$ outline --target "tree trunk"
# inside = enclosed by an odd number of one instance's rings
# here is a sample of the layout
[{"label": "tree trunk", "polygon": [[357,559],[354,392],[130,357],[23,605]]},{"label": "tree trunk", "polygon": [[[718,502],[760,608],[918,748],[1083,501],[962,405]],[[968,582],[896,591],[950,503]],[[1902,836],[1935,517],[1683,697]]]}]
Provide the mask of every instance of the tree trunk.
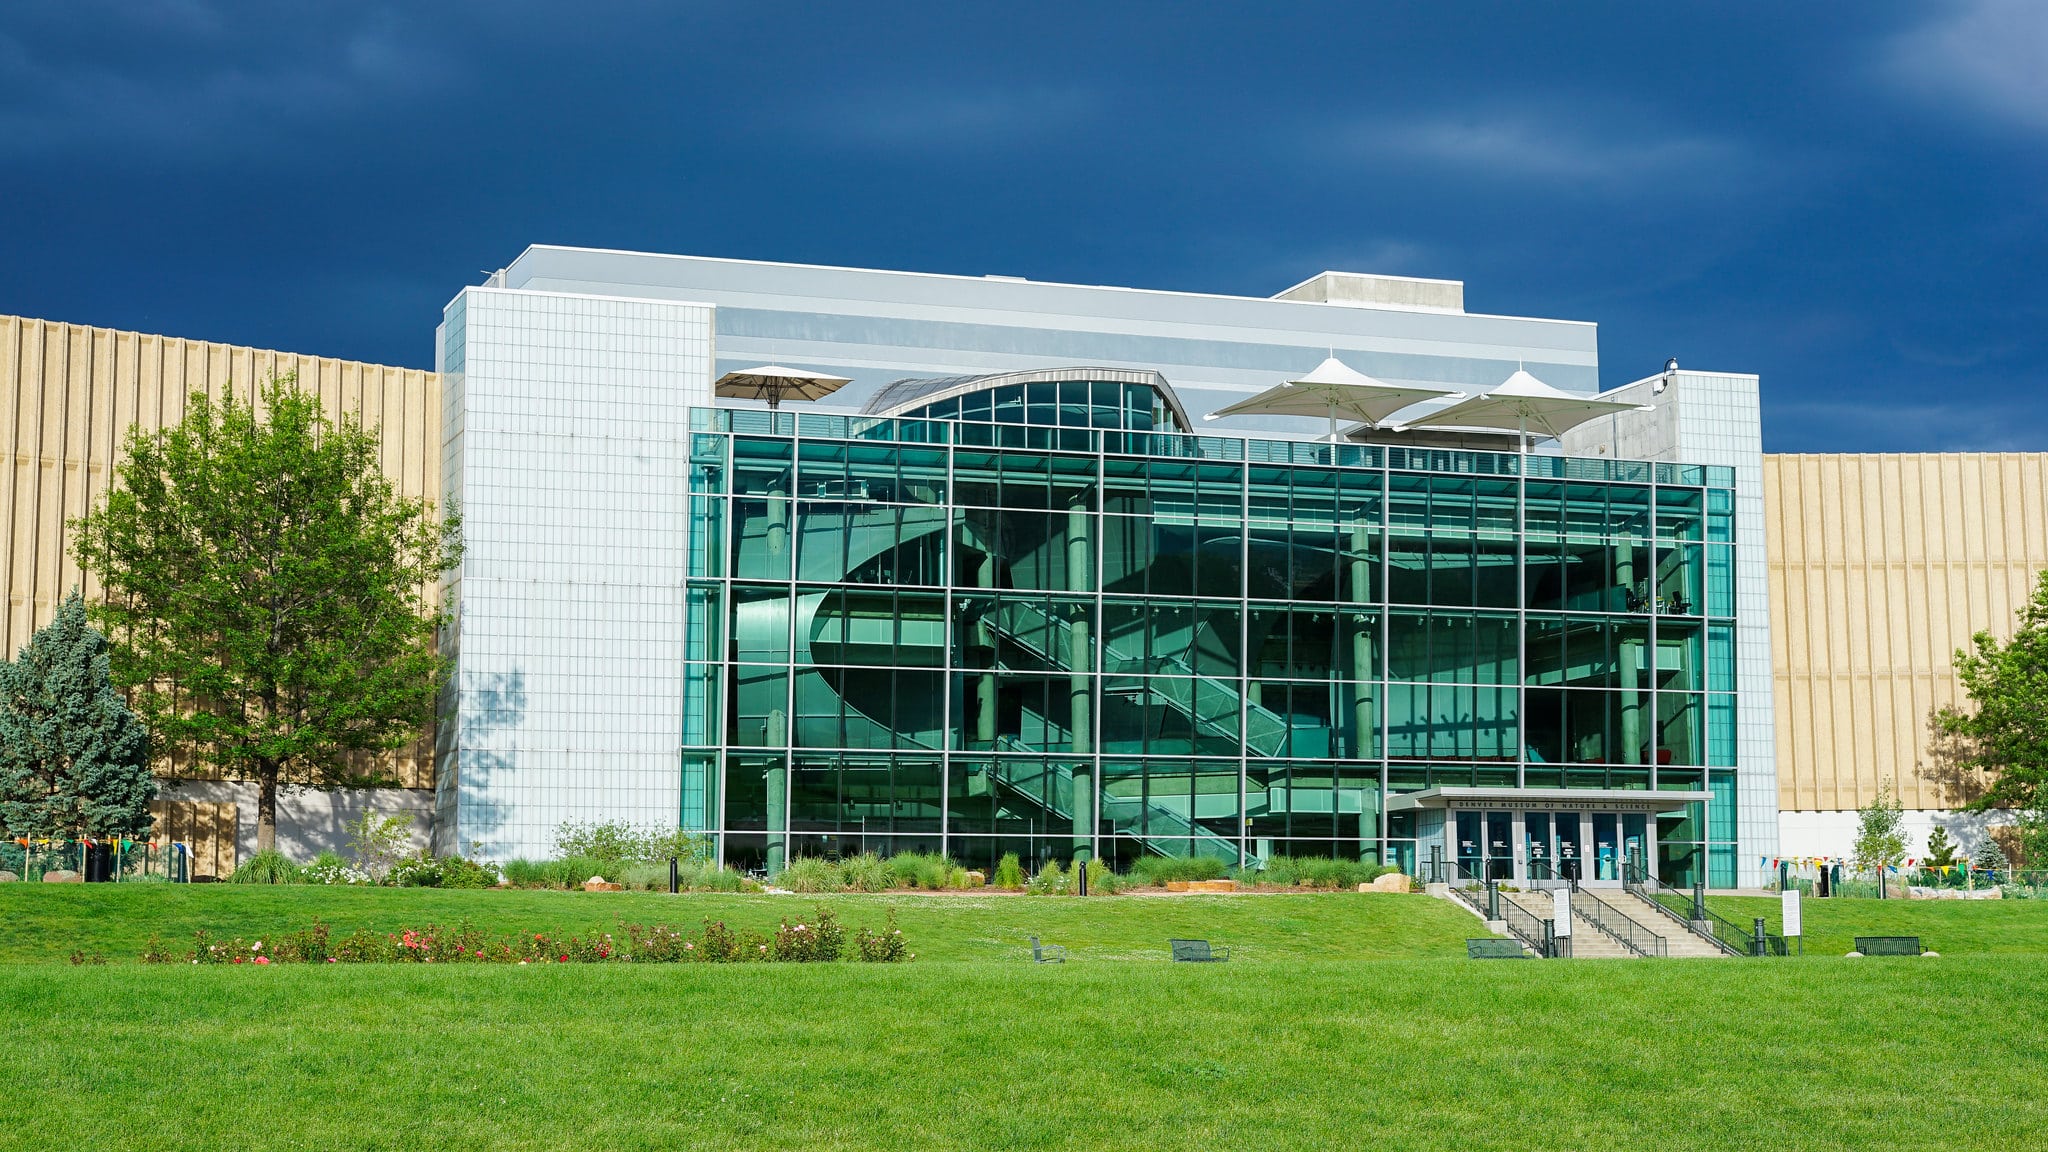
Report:
[{"label": "tree trunk", "polygon": [[276,799],[279,765],[272,760],[258,760],[258,778],[259,789],[257,819],[257,851],[262,852],[272,851],[275,846],[276,818]]}]

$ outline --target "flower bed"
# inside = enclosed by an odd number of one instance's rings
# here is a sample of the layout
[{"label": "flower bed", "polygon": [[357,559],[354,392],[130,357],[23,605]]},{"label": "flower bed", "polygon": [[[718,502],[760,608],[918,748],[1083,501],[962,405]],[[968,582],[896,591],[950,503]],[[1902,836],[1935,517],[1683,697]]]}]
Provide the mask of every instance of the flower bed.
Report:
[{"label": "flower bed", "polygon": [[196,933],[192,951],[169,951],[155,935],[139,958],[144,963],[226,964],[264,966],[287,963],[467,963],[472,964],[754,962],[815,963],[842,960],[883,963],[914,960],[890,910],[884,931],[857,928],[849,950],[847,934],[830,909],[819,907],[814,917],[793,923],[785,918],[772,936],[734,932],[721,921],[705,920],[701,933],[688,933],[662,925],[619,924],[619,932],[567,937],[543,933],[496,939],[466,923],[453,929],[433,925],[387,934],[360,930],[337,940],[326,924],[252,940],[239,937],[218,940],[205,931]]}]

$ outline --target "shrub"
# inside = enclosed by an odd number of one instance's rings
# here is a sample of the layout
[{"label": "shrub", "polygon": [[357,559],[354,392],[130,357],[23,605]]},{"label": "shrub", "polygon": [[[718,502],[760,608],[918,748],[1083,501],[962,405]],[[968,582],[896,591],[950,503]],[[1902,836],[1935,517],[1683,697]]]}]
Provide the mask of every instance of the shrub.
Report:
[{"label": "shrub", "polygon": [[903,962],[914,959],[914,954],[910,953],[900,931],[897,927],[893,908],[888,911],[885,931],[877,934],[864,927],[859,930],[856,938],[855,957],[862,962],[877,963]]},{"label": "shrub", "polygon": [[820,905],[815,919],[809,922],[801,921],[793,926],[784,918],[770,944],[770,959],[781,962],[829,962],[837,959],[843,946],[844,933],[829,910]]},{"label": "shrub", "polygon": [[917,857],[916,880],[918,888],[936,891],[956,887],[953,876],[956,871],[963,872],[958,887],[964,887],[964,872],[945,856],[937,854],[921,854]]},{"label": "shrub", "polygon": [[1038,895],[1061,895],[1066,893],[1068,885],[1068,877],[1057,860],[1049,860],[1032,880],[1027,888],[1030,893]]},{"label": "shrub", "polygon": [[676,828],[644,827],[617,820],[598,822],[566,822],[557,827],[555,838],[556,852],[562,858],[585,857],[604,861],[609,866],[602,874],[622,872],[627,864],[665,864],[669,859],[694,860],[708,856],[704,839]]},{"label": "shrub", "polygon": [[388,962],[394,959],[395,947],[391,937],[359,929],[333,946],[331,954],[336,961],[347,963],[371,963]]},{"label": "shrub", "polygon": [[271,959],[281,962],[307,962],[316,963],[325,961],[329,954],[330,929],[325,923],[316,921],[310,929],[273,935],[268,945]]},{"label": "shrub", "polygon": [[818,857],[800,857],[791,861],[775,879],[780,886],[792,892],[812,894],[843,891],[844,884],[838,867]]},{"label": "shrub", "polygon": [[161,941],[159,933],[153,931],[143,951],[138,958],[139,962],[146,964],[166,964],[179,962],[187,957],[169,951]]},{"label": "shrub", "polygon": [[391,867],[386,876],[388,884],[399,887],[440,887],[442,871],[440,861],[424,850],[416,854],[402,858]]},{"label": "shrub", "polygon": [[323,851],[313,862],[302,870],[303,882],[313,884],[367,885],[373,881],[367,872],[349,865],[337,854],[331,851]]},{"label": "shrub", "polygon": [[839,862],[839,870],[844,888],[849,891],[872,893],[886,891],[891,885],[895,874],[880,858],[870,853],[862,853]]},{"label": "shrub", "polygon": [[381,816],[369,811],[365,811],[345,825],[350,850],[359,868],[371,877],[373,882],[381,882],[390,870],[403,856],[412,831],[412,821],[409,817]]},{"label": "shrub", "polygon": [[998,862],[992,882],[994,887],[1010,890],[1022,889],[1025,885],[1025,879],[1018,856],[1014,853],[1005,853]]},{"label": "shrub", "polygon": [[240,884],[295,884],[303,881],[300,868],[278,851],[274,849],[256,853],[241,863],[229,878],[229,882]]},{"label": "shrub", "polygon": [[1227,869],[1222,860],[1204,856],[1182,857],[1145,856],[1138,859],[1131,868],[1130,875],[1132,879],[1149,886],[1160,887],[1171,881],[1220,879],[1226,877]]},{"label": "shrub", "polygon": [[886,862],[891,876],[892,886],[904,888],[915,888],[917,883],[917,874],[922,854],[907,852],[893,855]]},{"label": "shrub", "polygon": [[698,950],[700,960],[711,962],[736,962],[743,959],[744,943],[722,921],[714,922],[707,919],[704,923],[703,944]]},{"label": "shrub", "polygon": [[471,860],[458,856],[451,856],[440,859],[440,887],[452,889],[484,889],[498,886],[502,878],[497,865],[487,862]]}]

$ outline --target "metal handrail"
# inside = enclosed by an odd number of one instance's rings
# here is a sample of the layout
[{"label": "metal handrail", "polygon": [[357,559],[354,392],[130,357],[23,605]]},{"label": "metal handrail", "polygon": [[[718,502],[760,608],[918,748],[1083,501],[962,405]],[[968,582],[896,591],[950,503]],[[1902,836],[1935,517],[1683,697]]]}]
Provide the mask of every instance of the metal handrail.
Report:
[{"label": "metal handrail", "polygon": [[[1685,924],[1689,930],[1715,944],[1730,955],[1741,956],[1788,955],[1788,948],[1784,937],[1766,932],[1761,935],[1711,910],[1700,893],[1682,891],[1668,887],[1649,875],[1645,867],[1636,864],[1625,872],[1624,888]],[[1709,925],[1707,929],[1698,928],[1699,923]]]},{"label": "metal handrail", "polygon": [[[1640,924],[1584,889],[1576,889],[1572,895],[1573,910],[1603,933],[1642,957],[1664,957],[1668,955],[1666,938]],[[1580,910],[1581,900],[1591,908]]]},{"label": "metal handrail", "polygon": [[[1569,956],[1569,936],[1557,936],[1553,920],[1537,916],[1510,898],[1496,898],[1496,903],[1500,919],[1514,936],[1543,958],[1564,958]],[[1496,886],[1489,882],[1488,888],[1497,892]]]}]

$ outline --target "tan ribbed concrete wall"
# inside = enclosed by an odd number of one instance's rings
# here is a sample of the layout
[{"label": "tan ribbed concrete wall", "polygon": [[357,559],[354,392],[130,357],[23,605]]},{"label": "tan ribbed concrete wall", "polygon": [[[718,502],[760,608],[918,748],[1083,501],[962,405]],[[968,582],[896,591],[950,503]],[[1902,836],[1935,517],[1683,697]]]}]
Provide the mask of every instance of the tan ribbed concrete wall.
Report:
[{"label": "tan ribbed concrete wall", "polygon": [[[67,521],[82,515],[108,489],[117,455],[131,425],[154,429],[182,419],[188,396],[196,392],[218,399],[230,390],[243,399],[272,375],[296,371],[301,386],[317,389],[331,415],[352,414],[382,431],[384,469],[404,495],[439,500],[440,402],[438,377],[429,372],[9,316],[0,316],[0,389],[6,390],[0,414],[0,441],[12,449],[12,465],[0,479],[0,510],[4,510],[10,551],[0,577],[6,612],[0,620],[0,650],[12,655],[52,614],[56,604],[82,577],[68,546]],[[431,757],[425,747],[400,757],[399,775],[408,787],[431,787]],[[89,597],[98,590],[88,576],[83,584]]]},{"label": "tan ribbed concrete wall", "polygon": [[1894,781],[1906,809],[1954,807],[1927,774],[1930,713],[1960,698],[1952,656],[1979,629],[2008,637],[2039,573],[2048,567],[2048,453],[1765,456],[1763,473],[1773,628],[1780,807],[1787,810],[1852,809],[1870,801],[1881,780]]}]

